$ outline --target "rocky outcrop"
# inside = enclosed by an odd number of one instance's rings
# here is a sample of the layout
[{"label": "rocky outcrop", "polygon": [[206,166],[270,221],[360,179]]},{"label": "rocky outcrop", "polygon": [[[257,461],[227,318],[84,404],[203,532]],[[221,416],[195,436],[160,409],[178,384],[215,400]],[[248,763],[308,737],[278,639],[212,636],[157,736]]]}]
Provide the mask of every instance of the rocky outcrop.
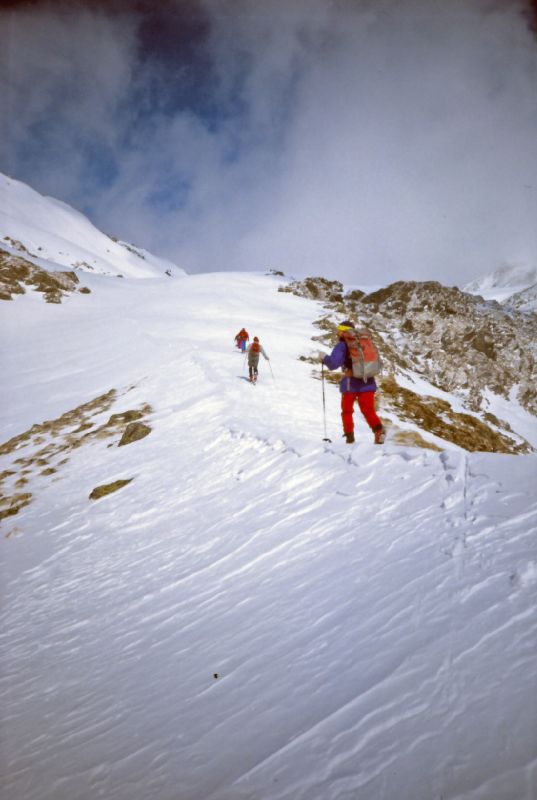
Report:
[{"label": "rocky outcrop", "polygon": [[117,446],[124,446],[146,437],[151,432],[151,428],[146,424],[139,422],[132,422],[127,425]]},{"label": "rocky outcrop", "polygon": [[152,412],[151,406],[145,402],[140,407],[109,414],[110,409],[118,401],[118,393],[114,388],[107,392],[66,412],[57,418],[37,423],[27,430],[0,444],[0,458],[5,459],[6,467],[0,473],[0,519],[16,514],[31,501],[33,495],[27,491],[37,477],[41,487],[43,478],[53,476],[58,479],[67,468],[72,453],[80,448],[107,441],[107,448],[131,442],[146,435],[152,429],[141,421]]},{"label": "rocky outcrop", "polygon": [[356,309],[382,336],[387,348],[387,360],[416,371],[440,389],[458,394],[474,412],[482,408],[486,389],[507,398],[515,386],[517,399],[530,413],[537,414],[537,398],[532,390],[536,382],[537,340],[537,315],[524,314],[503,306],[494,301],[488,302],[457,289],[445,287],[436,282],[399,282],[364,297]]},{"label": "rocky outcrop", "polygon": [[283,292],[292,293],[298,296],[307,297],[314,300],[326,301],[332,303],[338,303],[343,301],[343,287],[342,283],[336,280],[332,281],[322,277],[307,278],[302,281],[293,281],[286,285],[279,287],[278,291]]},{"label": "rocky outcrop", "polygon": [[[76,291],[80,280],[74,271],[48,271],[32,263],[20,256],[15,256],[4,250],[0,249],[0,300],[13,300],[13,295],[24,294],[27,287],[42,293],[46,302],[51,303],[60,303],[67,293]],[[85,294],[90,293],[89,288],[83,287],[77,290]]]},{"label": "rocky outcrop", "polygon": [[89,499],[96,500],[115,492],[127,485],[134,479],[132,477],[128,479],[119,479],[110,483],[100,485],[94,488],[89,495]]},{"label": "rocky outcrop", "polygon": [[[537,315],[468,294],[454,287],[445,287],[436,281],[423,282],[401,281],[369,294],[354,291],[340,296],[324,279],[311,278],[288,285],[287,290],[305,297],[323,300],[327,313],[315,323],[322,333],[311,338],[331,347],[337,340],[336,322],[347,317],[368,326],[381,353],[385,367],[381,387],[385,388],[385,402],[403,419],[417,423],[426,430],[470,450],[477,449],[498,452],[521,452],[532,449],[511,431],[507,423],[488,415],[486,391],[507,398],[515,398],[529,412],[537,416]],[[434,415],[423,413],[415,419],[409,409],[417,405],[416,400],[396,406],[392,380],[405,373],[409,377],[418,375],[433,387],[457,396],[472,416],[467,420],[455,417],[445,408],[436,408]]]}]

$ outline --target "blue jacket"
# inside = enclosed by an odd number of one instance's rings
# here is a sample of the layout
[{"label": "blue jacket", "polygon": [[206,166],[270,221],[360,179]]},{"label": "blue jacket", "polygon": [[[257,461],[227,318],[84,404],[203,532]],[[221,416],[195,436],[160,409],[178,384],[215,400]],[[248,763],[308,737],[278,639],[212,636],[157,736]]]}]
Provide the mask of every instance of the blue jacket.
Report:
[{"label": "blue jacket", "polygon": [[[341,367],[345,370],[352,370],[352,362],[345,342],[341,340],[335,347],[330,355],[327,355],[323,360],[324,365],[330,370],[334,370]],[[376,391],[377,387],[374,377],[365,382],[360,378],[344,375],[340,383],[340,392],[343,393],[353,392],[354,393]]]}]

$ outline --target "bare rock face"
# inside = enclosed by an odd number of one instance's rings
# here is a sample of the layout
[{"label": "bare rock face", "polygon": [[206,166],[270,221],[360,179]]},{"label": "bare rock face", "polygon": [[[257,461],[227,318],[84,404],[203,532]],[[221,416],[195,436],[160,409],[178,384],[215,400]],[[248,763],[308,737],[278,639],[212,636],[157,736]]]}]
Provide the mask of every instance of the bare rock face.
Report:
[{"label": "bare rock face", "polygon": [[343,298],[343,287],[342,283],[336,280],[332,281],[322,277],[305,278],[304,281],[294,281],[285,286],[279,288],[278,291],[292,293],[296,295],[310,298],[315,300],[328,301],[332,303],[342,302]]},{"label": "bare rock face", "polygon": [[517,399],[530,413],[537,414],[537,398],[531,388],[536,384],[537,336],[537,315],[519,312],[493,301],[485,302],[479,297],[467,294],[456,288],[445,287],[436,282],[398,282],[362,298],[359,310],[373,326],[381,320],[385,333],[385,341],[397,361],[419,372],[431,383],[446,391],[457,393],[464,397],[471,410],[481,409],[484,391],[489,389],[496,394],[507,397],[515,386]]},{"label": "bare rock face", "polygon": [[[43,293],[45,301],[51,303],[61,303],[63,297],[69,292],[76,291],[79,279],[74,271],[47,271],[20,256],[15,256],[0,248],[0,300],[12,300],[14,294],[25,294],[25,285],[39,292]],[[86,287],[79,290],[86,294],[91,291]]]},{"label": "bare rock face", "polygon": [[89,499],[96,500],[115,492],[127,485],[134,479],[130,478],[128,479],[120,479],[107,484],[103,484],[96,487],[92,490],[89,496]]},{"label": "bare rock face", "polygon": [[151,432],[151,428],[145,424],[140,422],[130,422],[126,427],[120,440],[118,446],[123,446],[143,438]]}]

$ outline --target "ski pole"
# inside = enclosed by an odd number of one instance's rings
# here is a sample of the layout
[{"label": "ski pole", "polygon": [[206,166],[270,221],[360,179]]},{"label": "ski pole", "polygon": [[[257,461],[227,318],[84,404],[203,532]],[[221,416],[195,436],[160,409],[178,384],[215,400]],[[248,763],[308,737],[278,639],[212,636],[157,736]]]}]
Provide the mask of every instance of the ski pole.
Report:
[{"label": "ski pole", "polygon": [[325,397],[324,374],[324,363],[322,363],[322,369],[321,373],[322,377],[322,390],[323,410],[323,414],[324,436],[323,441],[327,442],[331,442],[331,439],[327,437],[326,416],[326,404]]},{"label": "ski pole", "polygon": [[272,370],[272,368],[270,362],[271,361],[268,361],[269,365],[269,369],[270,369],[273,380],[275,382],[274,374]]}]

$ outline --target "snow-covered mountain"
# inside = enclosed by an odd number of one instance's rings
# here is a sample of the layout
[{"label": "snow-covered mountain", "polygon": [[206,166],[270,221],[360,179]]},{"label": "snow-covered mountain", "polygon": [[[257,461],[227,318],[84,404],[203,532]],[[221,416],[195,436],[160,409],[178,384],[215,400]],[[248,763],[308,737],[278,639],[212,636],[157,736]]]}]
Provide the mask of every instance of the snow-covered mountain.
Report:
[{"label": "snow-covered mountain", "polygon": [[507,306],[523,311],[537,312],[537,282],[528,287],[516,292],[508,298],[505,302]]},{"label": "snow-covered mountain", "polygon": [[[86,292],[68,291],[59,303],[47,303],[30,286],[0,304],[2,403],[0,410],[0,501],[2,593],[0,609],[1,800],[133,800],[355,800],[535,800],[537,785],[536,672],[537,606],[537,423],[518,386],[498,386],[488,335],[515,335],[518,348],[525,346],[532,318],[432,284],[399,284],[366,294],[320,279],[293,285],[278,275],[225,273],[169,276],[159,269],[142,282],[111,260],[109,269],[82,273]],[[315,349],[327,351],[342,313],[364,318],[371,326],[386,363],[378,411],[390,430],[386,444],[377,447],[356,410],[357,444],[348,447],[341,439],[339,392],[331,382],[321,384]],[[261,360],[259,384],[247,383],[244,360],[232,341],[242,325],[260,338],[271,361]],[[457,331],[479,322],[466,380],[450,368]],[[531,372],[530,358],[519,353],[519,371]],[[46,267],[56,272],[69,265],[51,260]],[[469,389],[478,372],[480,396]]]},{"label": "snow-covered mountain", "polygon": [[45,268],[52,262],[56,266],[108,275],[121,275],[136,278],[155,277],[169,270],[177,274],[185,272],[169,261],[153,256],[146,251],[115,239],[101,232],[82,214],[63,202],[41,195],[27,185],[0,173],[0,248],[10,253],[21,256],[30,262]]},{"label": "snow-covered mountain", "polygon": [[512,297],[532,288],[532,292],[523,305],[515,306],[527,310],[537,310],[537,305],[534,305],[533,301],[537,284],[537,267],[532,267],[521,265],[504,264],[491,273],[473,281],[462,287],[465,292],[478,295],[487,300],[495,300],[502,303],[508,303]]}]

